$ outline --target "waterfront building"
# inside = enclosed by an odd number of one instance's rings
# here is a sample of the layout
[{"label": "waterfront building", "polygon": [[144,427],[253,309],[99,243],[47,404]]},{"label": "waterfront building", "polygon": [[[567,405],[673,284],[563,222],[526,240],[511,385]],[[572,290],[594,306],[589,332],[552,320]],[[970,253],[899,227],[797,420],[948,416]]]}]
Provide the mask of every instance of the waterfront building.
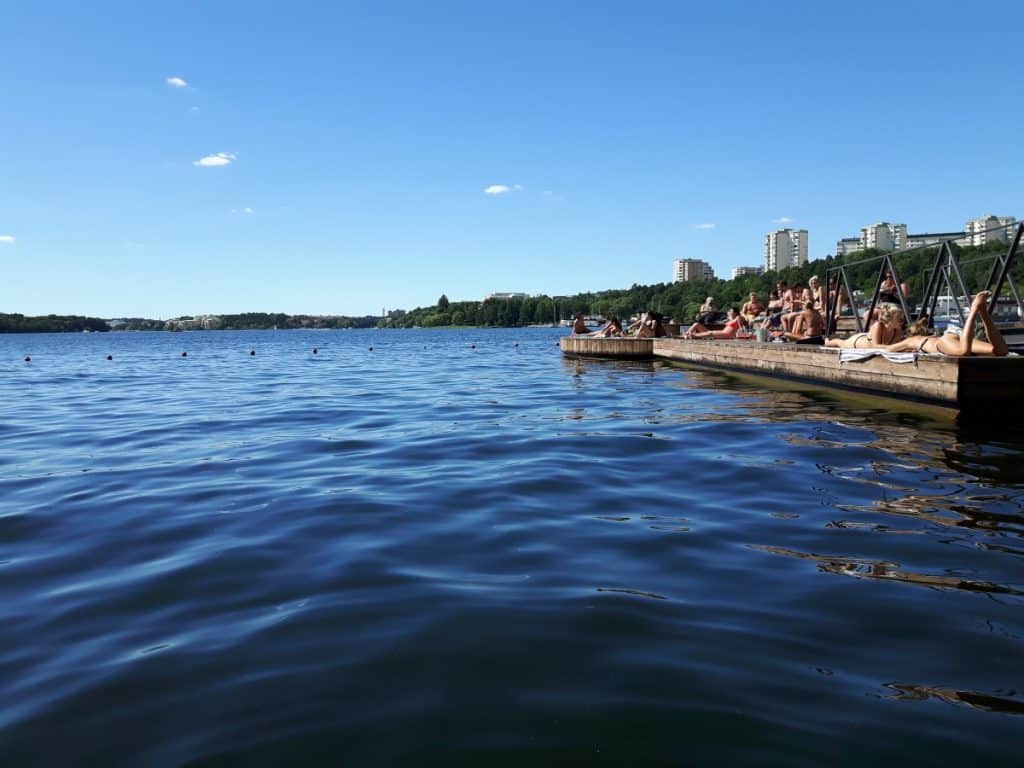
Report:
[{"label": "waterfront building", "polygon": [[694,259],[675,259],[673,266],[673,283],[696,281],[694,280],[709,280],[715,277],[714,271],[710,264],[702,260]]},{"label": "waterfront building", "polygon": [[1012,235],[1012,231],[1016,223],[1015,218],[1006,216],[1000,217],[992,215],[985,215],[966,222],[965,227],[966,240],[962,241],[964,245],[981,246],[994,241],[1007,241]]},{"label": "waterfront building", "polygon": [[764,266],[739,266],[732,269],[731,275],[733,279],[748,275],[762,275],[764,271]]},{"label": "waterfront building", "polygon": [[792,266],[802,266],[807,263],[808,255],[808,230],[795,230],[787,228],[765,234],[765,271],[776,271]]},{"label": "waterfront building", "polygon": [[520,300],[529,298],[529,293],[511,292],[497,292],[486,295],[483,300],[485,301],[493,299],[498,300],[513,300],[518,299]]},{"label": "waterfront building", "polygon": [[931,233],[909,234],[907,237],[907,248],[918,248],[938,245],[946,240],[955,240],[962,242],[965,232],[946,232],[944,233]]},{"label": "waterfront building", "polygon": [[853,237],[851,238],[843,238],[837,241],[835,255],[838,256],[845,256],[863,249],[860,244],[861,241],[859,237]]},{"label": "waterfront building", "polygon": [[888,222],[877,222],[866,227],[862,227],[860,233],[860,251],[871,248],[886,251],[902,250],[906,248],[908,239],[907,228],[906,224],[892,224]]}]

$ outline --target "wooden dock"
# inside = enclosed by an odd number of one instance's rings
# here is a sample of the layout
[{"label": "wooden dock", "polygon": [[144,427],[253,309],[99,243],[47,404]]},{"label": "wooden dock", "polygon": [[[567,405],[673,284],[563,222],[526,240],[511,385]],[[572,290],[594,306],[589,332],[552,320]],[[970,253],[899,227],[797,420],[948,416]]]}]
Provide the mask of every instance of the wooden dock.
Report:
[{"label": "wooden dock", "polygon": [[562,352],[569,356],[599,357],[621,359],[654,359],[654,338],[598,338],[583,336],[566,336],[559,341]]},{"label": "wooden dock", "polygon": [[812,382],[823,385],[936,403],[961,410],[991,411],[1024,402],[1024,356],[1001,357],[947,357],[939,355],[918,355],[913,363],[894,363],[881,356],[858,362],[840,363],[838,349],[790,344],[762,343],[746,340],[625,339],[602,339],[566,337],[559,342],[564,354],[591,357],[639,359],[662,359],[690,364]]}]

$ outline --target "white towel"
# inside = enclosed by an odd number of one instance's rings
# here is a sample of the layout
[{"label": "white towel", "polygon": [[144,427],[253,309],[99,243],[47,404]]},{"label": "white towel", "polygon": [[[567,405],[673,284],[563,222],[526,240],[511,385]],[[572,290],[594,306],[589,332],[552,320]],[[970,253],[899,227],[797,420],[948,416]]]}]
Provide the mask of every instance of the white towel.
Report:
[{"label": "white towel", "polygon": [[881,355],[891,362],[896,363],[913,363],[916,358],[916,353],[912,352],[890,352],[882,349],[872,348],[855,349],[849,348],[840,349],[839,363],[856,362],[863,361],[877,355]]}]

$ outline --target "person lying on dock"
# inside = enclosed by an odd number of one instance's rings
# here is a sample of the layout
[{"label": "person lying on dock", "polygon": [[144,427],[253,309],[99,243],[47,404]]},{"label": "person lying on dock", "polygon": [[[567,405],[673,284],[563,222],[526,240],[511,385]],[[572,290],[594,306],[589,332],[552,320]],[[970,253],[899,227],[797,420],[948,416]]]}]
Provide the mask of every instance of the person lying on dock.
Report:
[{"label": "person lying on dock", "polygon": [[623,335],[623,328],[621,322],[618,317],[613,317],[604,327],[588,335],[592,337],[599,337],[604,338],[615,337],[619,337]]},{"label": "person lying on dock", "polygon": [[[943,336],[921,334],[922,329],[913,325],[911,330],[919,332],[884,348],[887,352],[907,352],[936,353],[951,357],[978,355],[1003,356],[1008,354],[1008,347],[1001,333],[994,323],[988,310],[987,303],[992,295],[990,291],[981,291],[975,296],[971,306],[962,332],[958,333],[948,328]],[[988,341],[975,339],[975,328],[979,318],[981,319]]]},{"label": "person lying on dock", "polygon": [[641,325],[636,334],[636,338],[658,338],[668,336],[662,322],[663,316],[656,312],[648,312],[646,321]]},{"label": "person lying on dock", "polygon": [[805,304],[803,309],[793,323],[791,332],[785,332],[785,338],[792,341],[807,343],[823,343],[824,320],[817,308],[816,300],[811,297]]},{"label": "person lying on dock", "polygon": [[760,300],[756,292],[750,292],[748,301],[742,307],[741,313],[749,323],[765,312],[765,306]]},{"label": "person lying on dock", "polygon": [[743,317],[739,313],[735,306],[728,310],[728,317],[723,330],[710,330],[699,322],[694,323],[682,336],[688,339],[733,339],[745,324]]},{"label": "person lying on dock", "polygon": [[903,314],[901,308],[892,304],[882,304],[877,311],[877,320],[871,324],[869,331],[854,334],[844,339],[832,338],[826,340],[825,345],[829,347],[873,349],[884,348],[900,341],[905,335],[903,324]]}]

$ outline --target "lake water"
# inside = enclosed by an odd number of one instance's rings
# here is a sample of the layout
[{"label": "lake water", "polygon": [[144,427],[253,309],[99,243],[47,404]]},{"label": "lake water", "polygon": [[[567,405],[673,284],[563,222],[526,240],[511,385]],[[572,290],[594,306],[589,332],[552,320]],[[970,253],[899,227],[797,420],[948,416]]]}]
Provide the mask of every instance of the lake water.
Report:
[{"label": "lake water", "polygon": [[578,362],[561,358],[555,329],[458,331],[251,332],[0,336],[0,763],[15,765],[279,765],[283,763],[537,765],[859,765],[986,760],[1020,764],[1024,729],[1024,437],[1006,425],[962,425],[888,402],[648,363]]}]

